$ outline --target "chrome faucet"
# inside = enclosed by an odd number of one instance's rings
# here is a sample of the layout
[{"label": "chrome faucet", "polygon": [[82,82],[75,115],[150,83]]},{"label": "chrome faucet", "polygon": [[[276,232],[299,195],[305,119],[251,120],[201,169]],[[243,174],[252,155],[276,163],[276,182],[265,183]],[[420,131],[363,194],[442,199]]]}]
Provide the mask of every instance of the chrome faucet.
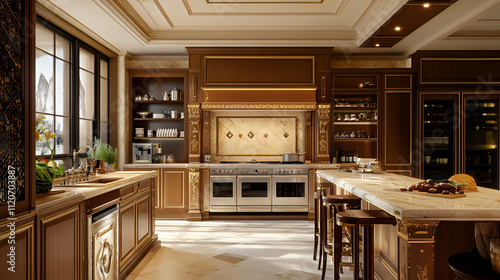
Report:
[{"label": "chrome faucet", "polygon": [[92,150],[92,158],[95,159],[95,150],[90,146],[86,146],[88,145],[81,147],[77,152],[76,149],[74,149],[73,154],[73,162],[72,166],[75,170],[77,167],[77,158],[76,158],[79,153],[83,151],[83,149],[88,148]]}]

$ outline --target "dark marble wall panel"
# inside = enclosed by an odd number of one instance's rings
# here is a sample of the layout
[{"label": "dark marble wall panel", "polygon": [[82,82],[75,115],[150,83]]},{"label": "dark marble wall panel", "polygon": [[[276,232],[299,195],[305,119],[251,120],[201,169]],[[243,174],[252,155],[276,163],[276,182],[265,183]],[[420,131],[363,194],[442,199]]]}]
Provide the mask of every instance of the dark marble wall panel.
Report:
[{"label": "dark marble wall panel", "polygon": [[25,200],[25,130],[25,102],[23,94],[23,71],[22,67],[23,47],[22,41],[23,35],[23,1],[15,0],[1,0],[0,5],[0,58],[2,62],[0,70],[0,181],[0,206],[6,204],[8,199],[7,193],[9,185],[14,181],[17,202]]}]

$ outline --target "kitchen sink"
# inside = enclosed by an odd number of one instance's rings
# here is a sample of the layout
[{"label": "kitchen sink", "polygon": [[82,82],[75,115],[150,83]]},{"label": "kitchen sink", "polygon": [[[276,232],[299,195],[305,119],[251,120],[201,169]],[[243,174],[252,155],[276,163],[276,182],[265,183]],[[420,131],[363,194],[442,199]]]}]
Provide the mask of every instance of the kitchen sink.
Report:
[{"label": "kitchen sink", "polygon": [[54,187],[103,187],[110,183],[120,180],[125,178],[117,177],[111,177],[107,178],[101,178],[93,179],[86,181],[82,181],[77,183],[62,185],[54,185]]},{"label": "kitchen sink", "polygon": [[82,182],[79,183],[81,184],[105,184],[113,182],[119,180],[124,179],[122,178],[100,178],[98,179],[90,180]]}]

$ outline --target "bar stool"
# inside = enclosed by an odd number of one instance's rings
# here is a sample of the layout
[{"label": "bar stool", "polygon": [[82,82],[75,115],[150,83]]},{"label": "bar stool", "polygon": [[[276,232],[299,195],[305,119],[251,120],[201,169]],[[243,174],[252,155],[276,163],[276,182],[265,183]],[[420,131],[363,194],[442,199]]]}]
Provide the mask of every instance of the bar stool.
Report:
[{"label": "bar stool", "polygon": [[[322,200],[321,201],[322,197],[326,195],[326,191],[325,189],[321,189],[319,190],[314,192],[314,247],[313,260],[316,260],[318,252],[319,239],[320,235],[320,213],[318,204],[320,204]],[[320,262],[321,260],[321,254],[320,256]]]},{"label": "bar stool", "polygon": [[[360,198],[354,195],[327,195],[322,198],[323,205],[321,210],[322,212],[322,217],[321,222],[322,222],[320,239],[323,250],[323,261],[322,280],[325,278],[327,261],[326,260],[327,254],[333,255],[334,277],[335,280],[340,279],[341,257],[342,259],[343,244],[342,227],[337,225],[334,221],[336,213],[345,210],[345,207],[359,207],[361,202]],[[332,220],[332,227],[331,232],[333,235],[333,239],[331,243],[328,242],[329,238],[328,239],[327,222],[329,221],[328,216],[330,216]]]},{"label": "bar stool", "polygon": [[359,226],[363,227],[363,280],[374,280],[374,261],[373,228],[374,224],[388,224],[395,225],[397,224],[396,219],[382,210],[346,210],[346,211],[336,213],[336,221],[339,223],[353,225],[352,242],[352,254],[354,265],[354,275],[353,279],[358,280],[360,271],[359,262]]}]

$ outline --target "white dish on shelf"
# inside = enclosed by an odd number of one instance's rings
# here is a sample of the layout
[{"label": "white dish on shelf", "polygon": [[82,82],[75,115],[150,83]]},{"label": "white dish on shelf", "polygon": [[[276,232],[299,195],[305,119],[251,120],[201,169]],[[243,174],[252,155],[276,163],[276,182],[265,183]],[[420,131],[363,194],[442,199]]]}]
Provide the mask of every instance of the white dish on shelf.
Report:
[{"label": "white dish on shelf", "polygon": [[153,118],[165,118],[165,114],[161,113],[153,113]]}]

